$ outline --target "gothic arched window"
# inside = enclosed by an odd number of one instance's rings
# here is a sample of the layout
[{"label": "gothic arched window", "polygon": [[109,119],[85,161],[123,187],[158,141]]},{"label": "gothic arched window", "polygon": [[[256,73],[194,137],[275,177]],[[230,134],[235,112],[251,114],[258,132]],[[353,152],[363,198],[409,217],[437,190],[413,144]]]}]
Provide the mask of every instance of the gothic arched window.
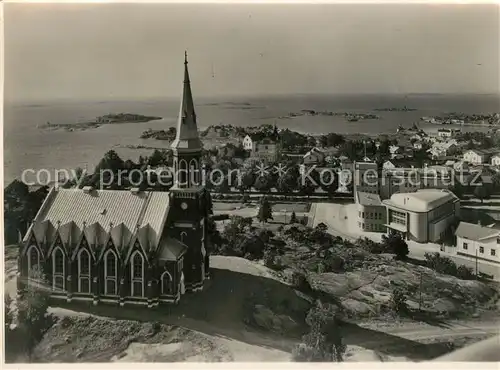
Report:
[{"label": "gothic arched window", "polygon": [[117,264],[118,260],[116,255],[113,250],[109,250],[104,254],[105,284],[105,295],[117,295]]},{"label": "gothic arched window", "polygon": [[27,255],[28,255],[28,274],[30,275],[32,271],[33,270],[37,268],[40,264],[40,255],[38,250],[36,246],[34,245],[33,245],[29,247]]},{"label": "gothic arched window", "polygon": [[174,294],[173,287],[173,281],[172,277],[168,271],[166,271],[162,274],[161,279],[161,291],[163,295],[172,295]]},{"label": "gothic arched window", "polygon": [[131,290],[132,296],[137,297],[144,297],[144,259],[142,255],[137,251],[131,256]]},{"label": "gothic arched window", "polygon": [[200,176],[199,171],[198,162],[195,158],[191,159],[191,160],[189,164],[190,182],[195,185],[199,185],[199,178]]},{"label": "gothic arched window", "polygon": [[53,275],[53,279],[52,290],[65,290],[65,256],[63,251],[60,247],[56,247],[53,252],[52,257],[53,270],[52,275]]},{"label": "gothic arched window", "polygon": [[184,186],[188,186],[188,166],[186,160],[182,159],[179,162],[179,171],[178,175],[179,181],[179,185]]},{"label": "gothic arched window", "polygon": [[86,249],[82,249],[78,254],[78,291],[82,293],[90,293],[91,289],[91,258],[90,254]]}]

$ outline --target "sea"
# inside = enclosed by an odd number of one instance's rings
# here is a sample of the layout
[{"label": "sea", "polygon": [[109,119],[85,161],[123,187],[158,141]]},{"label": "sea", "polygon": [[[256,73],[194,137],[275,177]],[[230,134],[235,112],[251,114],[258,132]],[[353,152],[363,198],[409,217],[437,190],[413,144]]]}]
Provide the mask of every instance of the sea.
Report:
[{"label": "sea", "polygon": [[[153,149],[138,149],[137,146],[161,148],[168,148],[169,143],[153,139],[140,139],[141,132],[148,129],[159,130],[175,126],[180,103],[178,98],[152,99],[121,101],[57,101],[4,103],[4,186],[22,175],[25,170],[42,170],[52,173],[56,170],[71,170],[77,167],[93,169],[106,151],[113,149],[124,159],[137,160],[140,155],[149,155]],[[363,133],[368,134],[395,133],[399,126],[410,127],[416,122],[425,130],[437,130],[438,125],[422,124],[420,117],[424,116],[441,115],[452,112],[477,113],[489,113],[500,112],[498,95],[464,95],[414,94],[404,96],[388,95],[301,95],[243,98],[201,98],[195,100],[199,128],[203,129],[211,125],[228,124],[245,127],[276,123],[279,128],[288,128],[296,131],[316,134],[332,132],[343,134]],[[112,124],[86,130],[49,130],[38,127],[49,122],[53,124],[64,124],[88,121],[105,114],[124,112],[163,117],[161,120],[139,123]],[[292,112],[299,112],[303,109],[321,111],[364,113],[374,113],[380,116],[380,120],[363,120],[348,123],[342,116],[303,116],[292,118],[280,118]],[[381,112],[374,109],[395,107],[400,108],[406,106],[416,111],[403,111]],[[488,131],[487,127],[467,127],[462,129]]]}]

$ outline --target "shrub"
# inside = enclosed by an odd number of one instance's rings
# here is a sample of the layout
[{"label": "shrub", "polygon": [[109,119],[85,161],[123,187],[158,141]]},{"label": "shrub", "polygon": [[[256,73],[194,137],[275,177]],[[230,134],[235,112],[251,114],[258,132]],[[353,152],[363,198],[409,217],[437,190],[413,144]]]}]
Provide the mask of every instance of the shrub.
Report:
[{"label": "shrub", "polygon": [[292,286],[296,289],[303,292],[307,292],[312,290],[309,283],[306,278],[305,274],[302,273],[297,271],[294,271],[292,275]]},{"label": "shrub", "polygon": [[437,272],[454,276],[457,276],[457,266],[450,258],[441,256],[438,252],[433,253],[425,253],[426,265]]},{"label": "shrub", "polygon": [[274,269],[276,265],[275,262],[277,255],[276,251],[271,249],[267,249],[264,251],[263,262],[264,260],[264,265],[269,268]]},{"label": "shrub", "polygon": [[335,306],[327,305],[322,305],[320,301],[317,305],[310,310],[307,316],[306,321],[309,327],[309,332],[302,337],[302,343],[295,347],[292,353],[294,361],[308,362],[331,361],[341,362],[347,346],[343,343],[342,334],[340,328],[339,311]]},{"label": "shrub", "polygon": [[385,235],[382,236],[382,242],[384,249],[388,250],[395,254],[397,259],[404,260],[409,253],[408,245],[402,238],[399,234],[391,234],[387,236]]},{"label": "shrub", "polygon": [[406,292],[400,288],[395,288],[392,293],[390,304],[392,309],[395,313],[402,314],[406,312],[408,308],[406,303],[407,295],[406,297]]},{"label": "shrub", "polygon": [[460,265],[457,269],[457,277],[464,280],[471,280],[475,278],[472,268],[468,267],[464,265]]},{"label": "shrub", "polygon": [[336,255],[329,255],[325,260],[323,264],[324,264],[324,272],[343,272],[345,269],[345,263],[344,259]]}]

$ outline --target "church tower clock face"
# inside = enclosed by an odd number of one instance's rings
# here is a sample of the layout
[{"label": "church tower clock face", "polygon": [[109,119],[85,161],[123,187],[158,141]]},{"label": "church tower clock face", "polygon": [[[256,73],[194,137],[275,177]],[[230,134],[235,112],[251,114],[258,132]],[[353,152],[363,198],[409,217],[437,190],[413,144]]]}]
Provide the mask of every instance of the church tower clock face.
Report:
[{"label": "church tower clock face", "polygon": [[181,204],[181,208],[184,210],[185,210],[189,207],[188,206],[186,202],[182,202]]}]

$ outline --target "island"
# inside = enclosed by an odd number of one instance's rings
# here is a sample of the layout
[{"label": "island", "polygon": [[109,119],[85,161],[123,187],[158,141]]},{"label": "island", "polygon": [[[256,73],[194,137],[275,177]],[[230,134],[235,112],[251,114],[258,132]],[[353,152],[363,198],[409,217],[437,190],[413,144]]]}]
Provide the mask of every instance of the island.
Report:
[{"label": "island", "polygon": [[162,119],[162,117],[154,116],[148,116],[132,113],[119,113],[115,114],[108,114],[101,116],[97,117],[93,120],[89,121],[78,122],[72,123],[54,124],[50,122],[46,122],[46,124],[37,126],[38,128],[54,130],[63,129],[67,131],[78,131],[90,129],[99,127],[106,124],[111,124],[134,123],[136,122],[141,123]]},{"label": "island", "polygon": [[361,120],[371,120],[380,119],[380,117],[374,114],[363,113],[343,112],[321,111],[317,111],[308,109],[304,109],[299,112],[291,112],[287,115],[278,117],[280,119],[288,119],[303,116],[334,116],[343,117],[349,122],[355,122]]},{"label": "island", "polygon": [[375,108],[374,111],[391,112],[404,112],[415,111],[418,109],[414,108],[409,108],[406,106],[402,107],[404,108],[397,107],[379,108]]},{"label": "island", "polygon": [[142,139],[150,139],[163,140],[172,141],[175,139],[176,133],[176,129],[175,127],[171,127],[167,130],[153,130],[150,128],[143,132],[140,137]]}]

